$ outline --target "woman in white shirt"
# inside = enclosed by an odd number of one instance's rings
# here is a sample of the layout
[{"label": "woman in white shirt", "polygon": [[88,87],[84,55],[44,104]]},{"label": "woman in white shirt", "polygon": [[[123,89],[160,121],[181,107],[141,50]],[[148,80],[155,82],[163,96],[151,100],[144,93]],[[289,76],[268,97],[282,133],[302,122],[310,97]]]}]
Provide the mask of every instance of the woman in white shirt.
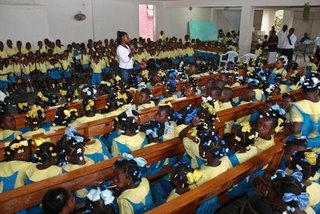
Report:
[{"label": "woman in white shirt", "polygon": [[133,69],[133,56],[135,52],[135,50],[134,46],[129,46],[130,39],[129,38],[128,34],[125,32],[118,31],[117,36],[117,40],[118,44],[116,52],[119,59],[119,64],[120,74],[124,82],[128,82],[129,79]]}]

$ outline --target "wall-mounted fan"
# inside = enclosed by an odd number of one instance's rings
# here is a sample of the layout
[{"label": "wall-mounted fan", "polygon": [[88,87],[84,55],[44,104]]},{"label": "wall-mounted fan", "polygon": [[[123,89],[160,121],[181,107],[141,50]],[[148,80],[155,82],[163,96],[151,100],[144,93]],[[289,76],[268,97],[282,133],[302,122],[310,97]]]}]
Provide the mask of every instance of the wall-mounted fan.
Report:
[{"label": "wall-mounted fan", "polygon": [[84,14],[80,11],[81,12],[78,12],[75,16],[74,14],[74,19],[78,21],[82,21],[86,19],[86,15]]}]

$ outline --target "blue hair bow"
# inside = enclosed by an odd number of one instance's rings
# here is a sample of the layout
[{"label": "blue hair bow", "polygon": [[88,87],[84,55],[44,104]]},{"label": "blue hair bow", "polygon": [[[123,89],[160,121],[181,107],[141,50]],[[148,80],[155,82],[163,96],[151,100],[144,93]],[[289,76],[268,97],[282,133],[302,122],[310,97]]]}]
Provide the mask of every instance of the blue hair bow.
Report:
[{"label": "blue hair bow", "polygon": [[192,120],[193,119],[197,116],[198,110],[196,109],[194,109],[191,113],[186,116],[185,121],[186,124],[189,124]]},{"label": "blue hair bow", "polygon": [[[273,179],[277,178],[277,174],[281,174],[282,177],[291,176],[292,176],[297,180],[300,182],[301,182],[303,178],[303,174],[300,172],[295,172],[291,174],[291,175],[284,171],[285,170],[279,169],[278,169],[272,177],[271,175],[271,180],[275,180]],[[302,186],[304,185],[302,184],[301,184]]]},{"label": "blue hair bow", "polygon": [[140,157],[135,157],[132,155],[127,153],[123,153],[122,155],[125,159],[130,160],[134,160],[137,164],[139,167],[143,167],[146,166],[147,162],[144,158]]},{"label": "blue hair bow", "polygon": [[294,201],[298,202],[298,205],[301,210],[303,210],[308,206],[309,196],[306,192],[302,192],[300,195],[296,195],[292,193],[284,193],[283,197],[282,198],[283,201],[285,202],[289,202]]},{"label": "blue hair bow", "polygon": [[76,129],[73,127],[68,127],[65,131],[65,135],[70,139],[72,138],[78,142],[79,143],[83,143],[84,141],[84,137],[75,135],[74,133],[76,133]]},{"label": "blue hair bow", "polygon": [[278,111],[280,115],[284,116],[286,113],[286,111],[281,107],[277,104],[275,104],[271,106],[271,109],[274,110]]}]

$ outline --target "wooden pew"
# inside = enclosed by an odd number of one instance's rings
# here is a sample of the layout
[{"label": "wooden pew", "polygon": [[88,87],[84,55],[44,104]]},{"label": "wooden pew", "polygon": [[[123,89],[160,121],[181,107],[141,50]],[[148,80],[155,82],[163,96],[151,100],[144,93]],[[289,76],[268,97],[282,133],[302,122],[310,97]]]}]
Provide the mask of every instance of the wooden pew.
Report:
[{"label": "wooden pew", "polygon": [[[41,203],[41,200],[45,193],[50,189],[61,186],[73,191],[86,187],[94,185],[98,182],[104,180],[109,180],[112,176],[112,167],[117,158],[113,158],[108,160],[77,170],[36,183],[31,184],[11,191],[0,194],[0,209],[2,214],[12,213]],[[134,156],[144,157],[148,162],[150,164],[158,161],[166,157],[171,157],[184,153],[184,148],[180,139],[176,138],[165,143],[155,145],[133,152]]]},{"label": "wooden pew", "polygon": [[220,194],[227,190],[236,184],[242,179],[246,177],[251,174],[257,170],[262,168],[266,165],[269,164],[266,170],[269,173],[274,173],[278,167],[280,163],[284,151],[283,149],[283,145],[281,142],[277,142],[275,146],[272,147],[258,155],[231,169],[213,179],[198,187],[158,207],[147,212],[149,214],[162,214],[164,210],[166,214],[183,213],[196,213],[197,208],[201,203],[206,201],[211,198]]}]

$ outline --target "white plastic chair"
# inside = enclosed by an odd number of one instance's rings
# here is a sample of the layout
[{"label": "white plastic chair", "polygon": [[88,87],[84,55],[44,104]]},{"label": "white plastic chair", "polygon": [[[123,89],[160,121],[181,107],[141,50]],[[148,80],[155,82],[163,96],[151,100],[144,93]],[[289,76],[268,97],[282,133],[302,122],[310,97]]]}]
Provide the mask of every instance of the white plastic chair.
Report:
[{"label": "white plastic chair", "polygon": [[249,59],[254,59],[254,60],[258,57],[256,55],[251,53],[246,53],[248,54],[244,54],[241,58],[240,56],[239,61],[244,62],[248,62],[251,60]]},{"label": "white plastic chair", "polygon": [[239,55],[236,51],[229,51],[224,54],[220,55],[220,61],[219,65],[221,65],[221,63],[224,63],[226,66],[227,62],[233,61],[231,62],[236,62]]}]

